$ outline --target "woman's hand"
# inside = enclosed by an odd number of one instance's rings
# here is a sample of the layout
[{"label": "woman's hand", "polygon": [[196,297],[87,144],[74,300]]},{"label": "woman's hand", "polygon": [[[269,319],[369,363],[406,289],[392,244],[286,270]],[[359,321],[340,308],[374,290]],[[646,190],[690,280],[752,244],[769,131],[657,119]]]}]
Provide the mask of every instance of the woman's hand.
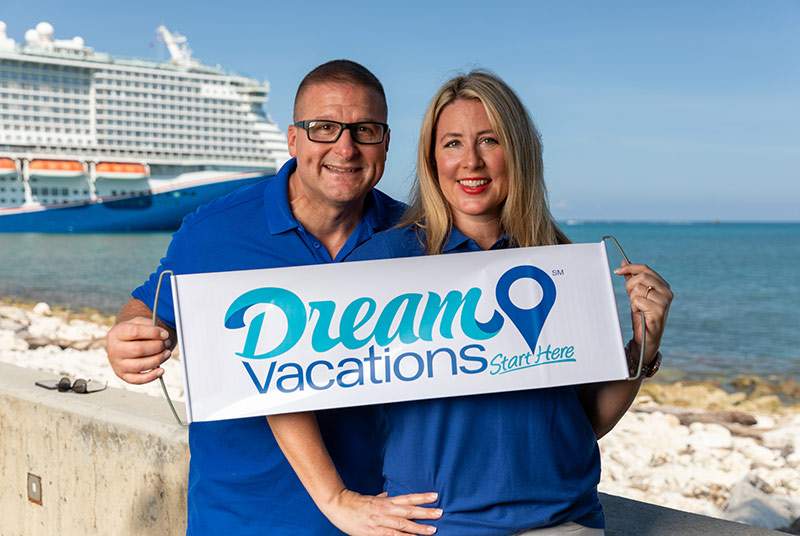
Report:
[{"label": "woman's hand", "polygon": [[635,348],[633,356],[638,354],[642,341],[642,329],[640,312],[644,312],[647,334],[645,343],[644,364],[650,364],[659,348],[667,319],[669,308],[674,296],[668,283],[656,272],[646,265],[642,264],[630,264],[624,261],[621,267],[615,270],[616,274],[624,276],[626,288],[630,301]]},{"label": "woman's hand", "polygon": [[420,505],[436,502],[437,493],[425,493],[402,495],[389,497],[385,492],[377,496],[362,495],[347,489],[343,489],[323,505],[322,511],[334,525],[344,532],[352,536],[378,536],[425,535],[434,534],[436,530],[433,526],[414,523],[412,519],[420,519],[434,520],[440,518],[442,514],[441,509],[420,507]]}]

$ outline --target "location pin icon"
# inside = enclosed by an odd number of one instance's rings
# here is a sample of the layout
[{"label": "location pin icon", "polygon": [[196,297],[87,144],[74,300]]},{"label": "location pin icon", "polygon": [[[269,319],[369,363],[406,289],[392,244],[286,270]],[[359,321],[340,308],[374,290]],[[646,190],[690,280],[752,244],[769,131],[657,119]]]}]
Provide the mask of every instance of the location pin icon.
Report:
[{"label": "location pin icon", "polygon": [[[543,326],[556,298],[556,287],[550,276],[542,270],[532,265],[522,265],[510,269],[501,276],[496,287],[496,299],[498,304],[507,317],[511,320],[527,343],[531,351],[534,352]],[[538,282],[544,292],[539,305],[529,309],[520,308],[513,304],[509,295],[510,289],[514,282],[527,277]]]}]

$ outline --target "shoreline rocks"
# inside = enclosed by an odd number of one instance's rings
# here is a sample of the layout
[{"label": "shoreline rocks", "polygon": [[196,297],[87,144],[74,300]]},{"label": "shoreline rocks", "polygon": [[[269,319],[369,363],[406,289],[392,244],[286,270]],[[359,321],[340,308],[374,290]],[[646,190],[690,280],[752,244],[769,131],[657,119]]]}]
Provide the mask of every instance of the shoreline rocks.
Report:
[{"label": "shoreline rocks", "polygon": [[[800,517],[800,413],[797,403],[784,403],[780,397],[767,389],[767,381],[758,379],[759,387],[748,392],[728,392],[715,384],[678,382],[671,384],[645,383],[631,408],[610,433],[599,441],[603,469],[599,490],[605,492],[651,503],[772,529],[789,529]],[[784,390],[789,379],[774,388]]]},{"label": "shoreline rocks", "polygon": [[[800,385],[794,377],[773,380],[743,375],[728,382],[679,382],[667,384],[650,381],[645,383],[631,408],[611,432],[599,441],[602,460],[600,491],[677,509],[773,529],[783,529],[800,533],[800,423]],[[46,304],[21,304],[0,301],[0,361],[43,371],[43,379],[63,375],[107,381],[109,385],[155,396],[163,397],[158,381],[142,386],[129,385],[116,377],[108,364],[105,351],[105,334],[115,319],[90,311],[76,313],[66,310],[53,310]],[[170,359],[162,365],[166,371],[164,378],[173,399],[184,401],[182,373],[178,359]]]},{"label": "shoreline rocks", "polygon": [[[42,370],[42,379],[57,379],[61,376],[68,376],[73,379],[81,378],[107,382],[109,386],[126,389],[155,396],[163,396],[159,381],[142,386],[136,386],[125,383],[114,374],[108,363],[105,348],[107,331],[113,324],[115,318],[101,315],[95,311],[74,312],[60,309],[51,309],[46,303],[32,304],[11,303],[0,301],[0,362]],[[184,401],[184,388],[179,361],[173,358],[161,365],[165,370],[164,380],[173,399]]]}]

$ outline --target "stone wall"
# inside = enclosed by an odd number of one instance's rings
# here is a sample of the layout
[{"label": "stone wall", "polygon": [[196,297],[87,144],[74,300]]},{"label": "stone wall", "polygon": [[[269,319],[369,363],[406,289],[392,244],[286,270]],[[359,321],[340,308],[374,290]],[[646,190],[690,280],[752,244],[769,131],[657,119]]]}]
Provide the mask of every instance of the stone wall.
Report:
[{"label": "stone wall", "polygon": [[[49,373],[0,364],[0,536],[75,535],[181,535],[185,533],[186,479],[188,464],[187,433],[174,422],[164,400],[115,389],[84,395],[47,390],[34,386],[35,380],[55,377]],[[28,474],[41,477],[41,505],[28,499]]]}]

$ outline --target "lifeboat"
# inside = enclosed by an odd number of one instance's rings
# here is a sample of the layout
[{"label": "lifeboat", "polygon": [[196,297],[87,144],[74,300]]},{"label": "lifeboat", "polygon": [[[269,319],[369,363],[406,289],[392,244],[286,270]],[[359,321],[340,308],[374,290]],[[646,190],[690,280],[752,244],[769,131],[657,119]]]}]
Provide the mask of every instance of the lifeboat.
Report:
[{"label": "lifeboat", "polygon": [[10,158],[0,157],[0,176],[4,177],[11,176],[16,176],[18,172],[16,162]]},{"label": "lifeboat", "polygon": [[95,176],[99,179],[140,179],[149,177],[149,169],[147,165],[139,163],[102,162],[101,162],[95,165]]},{"label": "lifeboat", "polygon": [[36,177],[74,178],[83,176],[87,173],[84,164],[76,160],[61,160],[39,159],[33,159],[29,164],[29,176]]}]

